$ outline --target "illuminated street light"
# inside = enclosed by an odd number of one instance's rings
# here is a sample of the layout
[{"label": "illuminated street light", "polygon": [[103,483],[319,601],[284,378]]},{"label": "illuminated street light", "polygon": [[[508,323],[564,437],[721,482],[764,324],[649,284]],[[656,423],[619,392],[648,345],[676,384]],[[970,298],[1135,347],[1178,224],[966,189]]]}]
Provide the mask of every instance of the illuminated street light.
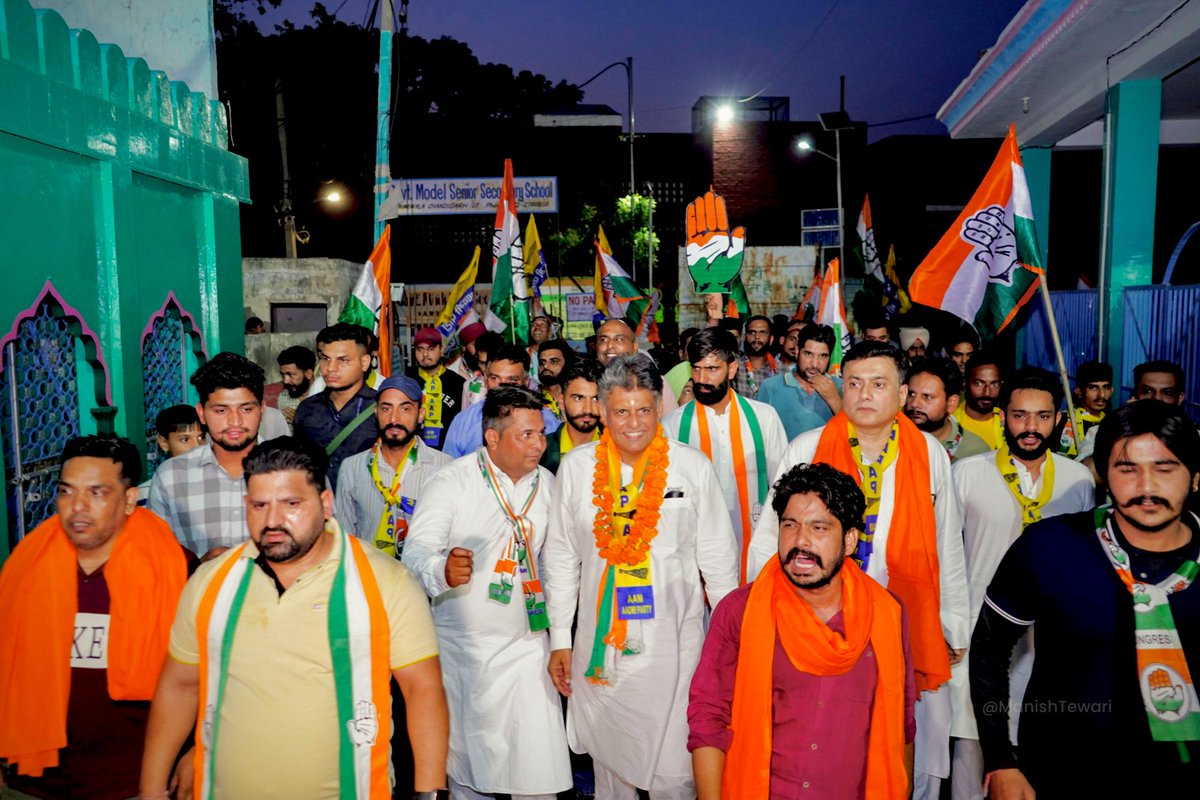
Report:
[{"label": "illuminated street light", "polygon": [[733,121],[734,117],[734,110],[732,106],[728,104],[724,104],[717,107],[716,112],[716,121],[721,124],[727,124]]}]

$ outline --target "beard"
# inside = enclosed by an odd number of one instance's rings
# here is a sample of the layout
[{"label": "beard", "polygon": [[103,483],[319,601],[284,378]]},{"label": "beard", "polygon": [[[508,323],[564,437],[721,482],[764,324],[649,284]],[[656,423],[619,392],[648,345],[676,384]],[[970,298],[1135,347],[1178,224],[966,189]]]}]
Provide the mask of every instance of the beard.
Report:
[{"label": "beard", "polygon": [[209,438],[223,449],[229,452],[241,452],[247,450],[257,443],[257,432],[251,435],[247,435],[241,442],[236,443],[225,440],[220,436],[209,432]]},{"label": "beard", "polygon": [[300,399],[304,397],[308,391],[311,385],[311,380],[305,380],[304,382],[298,385],[285,385],[284,388],[291,399]]},{"label": "beard", "polygon": [[[291,561],[308,553],[320,537],[316,535],[306,543],[299,542],[287,528],[264,528],[260,533],[260,538],[258,548],[267,561],[278,563]],[[267,544],[261,540],[269,533],[284,533],[288,538],[283,542]]]},{"label": "beard", "polygon": [[974,397],[968,392],[965,398],[966,403],[971,410],[984,414],[992,413],[996,403],[996,399],[989,397]]},{"label": "beard", "polygon": [[[380,433],[382,446],[391,449],[399,449],[408,445],[415,435],[415,429],[410,429],[398,423],[393,423],[384,427]],[[400,432],[399,438],[389,438],[388,432]]]},{"label": "beard", "polygon": [[566,415],[567,422],[577,431],[581,433],[590,433],[594,431],[599,424],[599,418],[597,415],[583,414],[578,415]]},{"label": "beard", "polygon": [[[841,550],[826,572],[822,572],[824,561],[816,553],[798,548],[792,548],[785,558],[781,557],[780,562],[788,579],[797,587],[810,590],[820,589],[826,586],[841,572],[846,556]],[[814,561],[818,571],[816,575],[805,581],[795,579],[786,569],[786,564],[799,555]]]},{"label": "beard", "polygon": [[725,398],[729,390],[730,382],[726,379],[716,386],[695,382],[693,384],[693,395],[697,402],[710,406],[718,403]]},{"label": "beard", "polygon": [[1049,449],[1050,441],[1039,433],[1033,432],[1021,435],[1025,436],[1030,435],[1038,437],[1038,443],[1034,448],[1028,449],[1020,444],[1017,437],[1012,434],[1006,426],[1004,430],[1004,439],[1011,453],[1020,459],[1030,461],[1041,457]]},{"label": "beard", "polygon": [[541,388],[546,389],[559,385],[561,373],[555,374],[548,374],[539,372],[537,376],[538,383]]},{"label": "beard", "polygon": [[922,412],[906,412],[905,413],[919,430],[933,434],[938,432],[945,423],[947,414],[935,419]]},{"label": "beard", "polygon": [[759,357],[765,355],[769,349],[769,344],[765,342],[760,343],[747,341],[744,345],[743,350],[744,354],[749,357]]}]

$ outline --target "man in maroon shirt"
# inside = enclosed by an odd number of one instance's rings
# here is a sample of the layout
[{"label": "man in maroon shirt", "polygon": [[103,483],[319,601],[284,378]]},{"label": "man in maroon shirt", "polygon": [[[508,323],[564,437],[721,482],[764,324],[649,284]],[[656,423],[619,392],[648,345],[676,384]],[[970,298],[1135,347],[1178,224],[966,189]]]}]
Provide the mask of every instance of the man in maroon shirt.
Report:
[{"label": "man in maroon shirt", "polygon": [[120,799],[136,796],[149,703],[166,650],[167,635],[189,567],[188,554],[162,519],[136,504],[142,457],[130,441],[113,437],[88,436],[69,440],[62,454],[55,515],[41,524],[18,544],[0,574],[0,603],[7,613],[0,634],[0,765],[0,797]]},{"label": "man in maroon shirt", "polygon": [[[906,623],[897,601],[845,557],[855,552],[865,501],[853,479],[825,464],[798,464],[776,482],[773,510],[780,517],[779,560],[766,566],[754,582],[729,594],[716,608],[690,690],[688,716],[696,786],[700,799],[766,797],[768,788],[725,771],[751,773],[769,757],[769,797],[774,798],[853,798],[884,797],[903,794],[912,768],[915,690]],[[755,671],[757,655],[745,639],[763,627],[758,617],[749,627],[742,625],[755,613],[765,613],[773,644],[766,642],[768,666]],[[797,663],[797,654],[774,629],[819,656],[826,647],[834,655],[819,667]],[[881,723],[886,698],[892,698],[893,739],[882,736]],[[762,735],[755,719],[768,719],[769,735]],[[796,596],[802,601],[785,613],[780,607]],[[746,708],[760,697],[759,715]],[[740,712],[741,727],[733,725]]]}]

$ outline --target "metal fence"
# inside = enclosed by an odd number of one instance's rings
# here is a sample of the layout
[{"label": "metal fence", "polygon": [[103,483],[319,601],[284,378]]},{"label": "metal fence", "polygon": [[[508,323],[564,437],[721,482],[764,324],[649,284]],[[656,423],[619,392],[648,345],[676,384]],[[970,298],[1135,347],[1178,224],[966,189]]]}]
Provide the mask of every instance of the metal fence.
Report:
[{"label": "metal fence", "polygon": [[1151,359],[1166,359],[1180,366],[1185,374],[1185,411],[1194,419],[1200,421],[1200,285],[1185,286],[1148,286],[1124,289],[1124,312],[1123,357],[1126,368],[1119,378],[1121,385],[1118,397],[1123,401],[1132,391],[1132,372],[1134,366]]},{"label": "metal fence", "polygon": [[[1051,292],[1051,302],[1062,343],[1068,374],[1073,377],[1079,364],[1098,358],[1096,338],[1098,293],[1095,289]],[[1035,297],[1025,325],[1024,349],[1022,363],[1056,372],[1058,368],[1044,304]]]}]

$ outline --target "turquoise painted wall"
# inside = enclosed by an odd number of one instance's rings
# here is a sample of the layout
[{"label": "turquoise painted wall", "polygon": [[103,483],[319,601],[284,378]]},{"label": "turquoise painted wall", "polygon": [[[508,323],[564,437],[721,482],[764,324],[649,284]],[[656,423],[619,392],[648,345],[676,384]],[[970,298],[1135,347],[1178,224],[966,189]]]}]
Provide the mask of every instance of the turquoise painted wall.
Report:
[{"label": "turquoise painted wall", "polygon": [[[227,151],[226,117],[221,105],[112,45],[100,44],[88,30],[71,29],[55,11],[32,9],[26,0],[0,0],[0,186],[0,336],[8,336],[51,287],[72,310],[83,356],[78,399],[82,430],[114,431],[142,445],[144,437],[141,348],[143,333],[170,298],[188,324],[193,361],[222,350],[243,351],[242,290],[238,204],[249,201],[247,161]],[[0,536],[0,561],[8,553],[9,535]],[[10,525],[5,510],[0,506],[0,524]],[[22,375],[17,382],[38,380],[37,375]]]}]

